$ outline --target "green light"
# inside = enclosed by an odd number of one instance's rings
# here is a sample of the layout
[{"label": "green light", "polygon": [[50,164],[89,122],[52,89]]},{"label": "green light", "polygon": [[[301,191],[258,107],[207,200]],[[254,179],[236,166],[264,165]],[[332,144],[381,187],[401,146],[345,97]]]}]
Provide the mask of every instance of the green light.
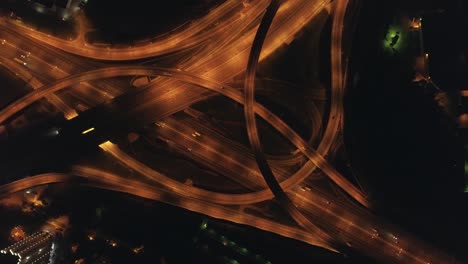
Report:
[{"label": "green light", "polygon": [[248,252],[249,251],[245,248],[241,248],[240,251],[241,254],[247,254]]},{"label": "green light", "polygon": [[464,170],[465,176],[468,176],[468,162],[466,161],[465,160],[464,166]]},{"label": "green light", "polygon": [[208,225],[206,220],[204,220],[201,225],[200,228],[202,230],[206,229]]}]

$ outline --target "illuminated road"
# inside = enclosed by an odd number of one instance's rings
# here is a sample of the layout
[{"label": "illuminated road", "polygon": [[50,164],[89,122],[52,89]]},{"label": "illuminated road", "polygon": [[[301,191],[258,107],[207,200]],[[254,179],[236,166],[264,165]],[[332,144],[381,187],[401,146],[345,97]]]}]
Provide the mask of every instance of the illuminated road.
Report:
[{"label": "illuminated road", "polygon": [[[357,202],[366,207],[371,206],[365,195],[337,171],[325,158],[335,142],[342,125],[345,74],[343,62],[342,37],[348,0],[327,1],[323,0],[284,1],[277,11],[274,0],[265,14],[269,0],[255,1],[245,7],[241,1],[228,0],[204,17],[179,30],[134,47],[117,49],[86,44],[82,30],[76,40],[61,40],[35,31],[8,19],[0,20],[0,26],[3,39],[0,54],[3,65],[30,83],[35,90],[0,111],[0,124],[35,102],[46,97],[59,109],[66,113],[71,109],[53,94],[68,87],[84,85],[90,89],[79,89],[85,100],[93,101],[91,90],[109,93],[106,99],[111,99],[125,91],[121,86],[113,93],[110,85],[103,89],[93,87],[88,83],[112,77],[137,76],[156,77],[148,85],[129,97],[135,104],[128,111],[128,116],[149,123],[165,118],[198,102],[219,94],[245,105],[245,115],[249,137],[255,158],[273,193],[260,180],[260,175],[245,152],[232,150],[231,146],[207,133],[203,139],[192,136],[185,124],[171,123],[160,135],[179,141],[189,152],[196,149],[200,163],[211,164],[217,171],[223,167],[214,167],[216,162],[224,161],[228,176],[238,177],[233,171],[239,170],[238,182],[255,191],[241,194],[225,194],[198,188],[177,181],[147,166],[129,155],[110,142],[102,143],[100,147],[119,162],[150,180],[151,185],[87,167],[75,167],[73,174],[81,176],[86,185],[127,193],[172,204],[193,211],[235,222],[249,225],[330,249],[346,245],[375,258],[390,263],[457,263],[447,256],[376,218],[363,208],[331,197],[316,190],[308,191],[298,186],[318,168]],[[331,84],[330,111],[323,136],[316,151],[282,120],[267,109],[254,101],[256,67],[259,62],[293,40],[306,24],[322,12],[334,9],[331,33]],[[262,150],[255,121],[255,114],[264,119],[309,159],[299,170],[289,177],[275,165],[272,172]],[[123,61],[156,56],[177,52],[187,52],[188,48],[198,47],[184,61],[170,68],[146,66],[120,66],[95,69],[100,65],[57,52],[52,48],[26,55],[27,50],[45,45],[60,46],[62,50],[88,58]],[[230,206],[249,205],[272,199],[274,194],[289,213],[305,230],[283,225],[272,220],[249,215]],[[28,178],[0,187],[0,195],[43,184],[75,181],[75,177],[59,174],[47,174]],[[245,93],[226,84],[244,72],[246,68]],[[24,39],[14,36],[15,32],[21,34]],[[277,182],[274,174],[282,175]],[[66,60],[55,59],[55,55]],[[223,142],[222,148],[216,145]]]},{"label": "illuminated road", "polygon": [[[112,76],[113,74],[120,75],[128,74],[137,75],[156,75],[157,73],[166,72],[164,68],[164,71],[152,69],[150,70],[145,67],[138,67],[138,69],[133,68],[133,72],[128,73],[129,69],[123,66],[122,72],[115,70],[110,70],[106,69],[102,70],[97,70],[92,74],[93,78],[102,78],[101,74],[106,73]],[[242,95],[235,89],[225,86],[221,86],[218,84],[201,79],[199,85],[202,85],[206,87],[210,87],[215,90],[234,99],[239,102],[242,102]],[[237,195],[215,194],[208,193],[209,201],[214,201],[222,203],[222,199],[227,204],[235,203],[237,198],[233,198]],[[52,91],[59,89],[61,85],[65,87],[74,81],[87,80],[89,79],[84,75],[69,77],[64,86],[63,82],[49,86]],[[275,117],[272,114],[268,115],[268,111],[259,105],[256,105],[258,110],[258,114],[267,120]],[[258,200],[259,196],[261,199],[262,197],[256,194],[246,194],[243,198],[248,198],[242,202],[249,204],[263,199]],[[179,195],[187,195],[189,193],[185,188],[178,191]],[[43,96],[47,94],[48,89],[44,89],[42,90],[38,89],[32,93],[37,93],[36,91],[40,91]],[[2,112],[1,115],[4,121],[6,117],[3,116],[13,110],[9,110],[8,112]],[[172,73],[175,77],[177,73],[184,75],[179,71],[175,70]],[[192,82],[196,82],[197,78],[191,75]],[[149,175],[153,172],[142,172],[145,174]],[[127,157],[124,157],[123,160],[132,160]],[[31,99],[27,99],[26,101],[35,102]],[[269,192],[267,199],[272,197]],[[174,190],[170,186],[169,189]],[[15,109],[20,110],[17,108],[12,108]],[[280,119],[278,122],[281,123]],[[37,96],[36,94],[33,98]]]},{"label": "illuminated road", "polygon": [[[217,135],[204,130],[200,135],[194,134],[202,130],[195,130],[190,126],[185,125],[186,122],[178,122],[170,117],[160,122],[155,127],[155,132],[158,136],[170,142],[172,148],[178,145],[181,152],[187,154],[190,158],[200,162],[221,174],[246,187],[250,190],[260,190],[266,187],[259,172],[250,152],[241,146],[237,149]],[[284,166],[280,166],[273,158],[271,161],[276,172],[280,175],[281,179],[285,179],[289,174],[287,170]]]},{"label": "illuminated road", "polygon": [[[213,47],[209,46],[197,53],[187,60],[177,66],[178,69],[190,72],[195,75],[200,76],[223,83],[231,82],[234,78],[245,71],[251,43],[255,35],[256,28],[249,28],[245,33],[243,29],[234,28],[232,31],[227,32],[222,40]],[[304,24],[316,17],[330,1],[290,1],[281,7],[275,20],[260,59],[262,60],[271,55],[277,50],[294,39],[295,35],[299,33],[303,28]],[[205,90],[195,87],[189,87],[176,81],[164,79],[162,80],[155,79],[149,86],[151,89],[141,95],[140,99],[143,103],[133,111],[140,113],[147,111],[151,111],[159,107],[159,101],[148,100],[148,98],[154,98],[154,93],[161,89],[170,89],[174,90],[186,88],[189,92],[200,93]]]},{"label": "illuminated road", "polygon": [[[297,31],[297,28],[301,28],[303,23],[304,23],[308,20],[303,20],[305,19],[304,16],[299,18],[299,23],[296,21],[292,21],[295,22],[295,27],[290,27],[292,28],[296,28]],[[312,12],[309,12],[309,18],[307,19],[310,19],[316,11],[315,12],[316,8],[314,6],[310,6],[315,8],[309,9],[313,11]],[[275,41],[275,45],[277,46],[281,44],[281,42]],[[181,110],[185,107],[182,107],[174,110]],[[199,98],[199,93],[193,93],[196,94]],[[301,8],[304,6],[299,6],[296,8]],[[285,13],[284,17],[286,17],[287,13],[283,12],[284,13]],[[280,36],[283,38],[284,38],[284,34]],[[291,11],[289,12],[293,13],[294,9]],[[158,106],[160,101],[158,99]],[[291,31],[294,32],[291,34],[294,34],[295,31]],[[320,6],[321,4],[317,5]],[[310,15],[311,13],[312,15],[312,16]],[[299,27],[297,26],[298,24],[299,26]],[[158,97],[153,97],[156,98]],[[184,92],[183,90],[182,92]],[[147,97],[146,95],[145,97]],[[245,47],[245,44],[244,45]]]},{"label": "illuminated road", "polygon": [[[34,81],[34,85],[37,89],[42,84],[33,77],[30,77],[30,75],[26,69],[21,65],[12,61],[9,65],[6,65],[21,76],[24,76],[25,79]],[[303,159],[301,155],[294,155],[293,157],[289,156],[279,157],[283,159],[283,165],[295,165],[298,161]],[[236,169],[232,169],[233,174],[226,174],[232,176],[236,175],[241,175],[244,177],[235,178],[241,182],[245,185],[249,185],[249,175],[245,175],[240,172],[243,172]],[[317,124],[321,122],[319,113],[315,112],[313,116],[316,120],[313,121]],[[264,186],[262,181],[256,180],[257,184]],[[200,100],[204,98],[204,97],[197,96],[195,100]],[[256,171],[256,165],[251,163],[253,168]],[[193,103],[193,101],[189,101],[186,105],[189,105]],[[241,160],[241,156],[237,155],[238,159]],[[245,163],[242,163],[242,166],[245,167]],[[277,158],[274,155],[272,158],[273,159]],[[258,175],[255,171],[253,175]],[[225,174],[229,171],[224,171]],[[225,150],[230,149],[226,147]],[[54,96],[52,94],[48,96]],[[228,154],[228,151],[224,152]],[[247,170],[253,170],[251,168]],[[253,185],[249,187],[255,187]],[[313,135],[313,137],[318,135]],[[214,164],[219,164],[218,162]],[[207,138],[206,136],[203,138]]]},{"label": "illuminated road", "polygon": [[[306,18],[314,17],[318,11],[324,6],[326,2],[311,3],[311,1],[306,3],[310,5],[306,7],[295,2],[288,2],[282,6],[278,12],[278,17],[272,24],[272,33],[268,36],[261,54],[260,59],[264,58],[270,54],[289,38],[295,35],[295,30],[303,26],[304,21],[308,21]],[[199,70],[196,63],[187,68],[190,72],[195,73],[200,72],[201,75],[211,79],[219,80],[223,82],[227,81],[233,76],[243,71],[245,66],[238,61],[247,61],[247,57],[249,53],[249,45],[240,41],[240,47],[235,46],[232,49],[224,50],[220,56],[215,55],[209,55],[218,59],[214,61],[210,60]],[[346,191],[350,196],[354,198],[362,204],[368,207],[368,202],[362,193],[339,174],[336,170],[314,151],[307,146],[309,145],[299,137],[295,137],[293,141],[284,131],[278,130],[285,136],[318,166],[336,183]],[[338,127],[341,121],[337,112],[338,108],[332,108],[329,123],[323,138],[318,149],[319,153],[327,153],[334,141],[338,132]],[[339,103],[342,99],[337,97],[344,95],[340,91],[331,93],[335,98],[334,102]],[[146,102],[139,108],[153,109],[148,105],[150,102]],[[153,110],[162,107],[159,101],[154,104]],[[169,85],[180,87],[180,84],[172,82]],[[144,98],[152,98],[151,94],[145,93]],[[161,88],[160,83],[156,82],[155,85],[159,90]],[[253,38],[249,35],[254,35],[255,31],[248,33],[248,38]],[[286,20],[295,13],[294,19]],[[344,11],[336,14],[344,16]],[[229,56],[229,54],[237,54],[234,56]],[[212,64],[220,64],[216,67]],[[205,69],[216,69],[211,71]],[[285,20],[287,24],[282,24]],[[238,52],[240,48],[243,52]],[[189,92],[193,92],[193,87]],[[182,100],[178,97],[177,100]],[[285,31],[277,29],[280,28]]]},{"label": "illuminated road", "polygon": [[[306,192],[298,190],[289,197],[320,226],[336,238],[351,243],[353,247],[370,252],[370,255],[390,263],[457,263],[454,259],[446,256],[434,249],[414,239],[392,226],[362,210],[349,210],[349,205],[333,198],[324,193],[313,191]],[[293,227],[281,224],[271,220],[254,216],[232,209],[214,204],[193,199],[186,195],[176,195],[172,192],[136,181],[93,168],[76,166],[73,170],[72,174],[77,176],[53,173],[35,176],[14,182],[0,187],[0,196],[11,194],[15,192],[32,188],[41,185],[54,183],[71,182],[88,186],[126,193],[174,205],[192,211],[205,214],[213,217],[251,226],[305,242],[314,245],[332,250],[329,246],[318,242],[315,235]],[[76,176],[83,177],[84,181],[77,181]]]},{"label": "illuminated road", "polygon": [[[30,88],[37,89],[43,86],[43,83],[33,76],[28,70],[24,68],[24,66],[13,60],[8,59],[3,56],[0,56],[0,64],[9,70],[18,77],[22,78],[25,83],[29,84]],[[51,94],[46,97],[46,99],[64,114],[67,119],[70,119],[78,115],[77,114],[76,111],[67,105],[57,96],[53,94]]]},{"label": "illuminated road", "polygon": [[[14,73],[23,78],[27,78],[34,77],[34,79],[42,83],[48,83],[80,72],[90,70],[97,66],[93,63],[85,63],[80,59],[75,57],[53,49],[49,49],[31,41],[13,32],[8,29],[0,30],[0,38],[3,39],[0,46],[0,55],[2,59],[14,61],[16,64],[8,64],[9,70]],[[92,106],[114,97],[126,91],[113,84],[108,81],[98,83],[98,87],[85,83],[80,83],[71,89],[71,93],[83,102],[87,102],[88,106]],[[68,104],[69,111],[65,112],[71,118],[77,115],[75,113],[71,113],[76,102],[66,102],[62,99],[62,103]],[[37,88],[38,83],[30,83],[33,89]],[[57,104],[52,100],[53,105]],[[63,107],[58,109],[63,110]]]},{"label": "illuminated road", "polygon": [[[305,23],[305,21],[301,16],[301,21],[299,22],[304,23]],[[276,41],[275,43],[277,43]],[[301,26],[302,26],[302,25],[301,24]]]},{"label": "illuminated road", "polygon": [[319,192],[316,190],[306,192],[298,190],[290,194],[291,198],[298,207],[316,224],[330,235],[353,248],[368,255],[387,263],[459,263],[453,258],[446,255],[393,226],[363,210],[355,210],[348,203],[334,199],[327,194]]},{"label": "illuminated road", "polygon": [[[263,188],[255,188],[256,184],[264,187],[263,181],[256,179],[253,183],[251,176],[260,176],[257,171],[255,163],[245,159],[250,154],[246,151],[244,155],[239,154],[235,156],[232,150],[232,146],[224,146],[224,153],[230,153],[230,156],[222,156],[233,162],[226,163],[226,164],[237,165],[231,168],[228,166],[220,166],[218,171],[229,177],[250,188],[253,188],[258,190]],[[20,72],[19,76],[24,76],[25,79],[30,81],[31,85],[36,89],[43,85],[35,78],[30,76],[29,72],[20,64],[4,59],[6,62],[5,65],[16,73]],[[205,142],[197,148],[193,145],[189,147],[194,149],[194,154],[197,150],[204,149],[209,149],[210,146],[223,144],[220,142],[217,144],[213,144],[212,138],[215,136],[205,134],[202,140],[209,140],[210,144]],[[298,162],[298,158],[303,158],[299,155],[295,155],[296,157],[287,156],[279,158],[284,158],[282,164],[292,166]],[[191,129],[187,127],[181,128],[181,124],[174,123],[173,126],[177,126],[175,129],[186,131],[185,135],[189,135],[188,140],[192,140],[192,138],[188,132]],[[184,134],[179,131],[175,131],[179,137],[173,134],[169,139],[175,142]],[[205,159],[205,162],[209,162],[214,165],[220,165],[219,161],[210,162],[217,159]],[[165,129],[158,133],[162,135],[169,130]],[[281,175],[285,178],[287,174],[283,169]],[[223,151],[217,150],[218,153],[223,153]],[[275,156],[273,156],[273,162],[275,162]],[[168,125],[164,127],[170,128]],[[195,143],[199,143],[195,139]],[[53,94],[49,96],[52,96],[56,97]],[[316,119],[315,122],[319,123]]]}]

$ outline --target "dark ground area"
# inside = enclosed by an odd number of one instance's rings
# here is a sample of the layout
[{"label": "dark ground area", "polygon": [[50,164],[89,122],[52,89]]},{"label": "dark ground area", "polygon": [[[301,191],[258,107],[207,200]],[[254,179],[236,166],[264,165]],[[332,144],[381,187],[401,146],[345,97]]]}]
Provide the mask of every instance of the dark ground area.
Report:
[{"label": "dark ground area", "polygon": [[378,214],[382,215],[422,238],[458,256],[466,258],[466,252],[462,246],[467,244],[466,213],[467,199],[463,192],[464,187],[462,146],[454,117],[449,115],[434,101],[434,91],[410,83],[413,76],[410,56],[403,51],[395,55],[382,52],[382,40],[385,33],[385,25],[391,23],[397,17],[404,15],[417,15],[422,10],[444,9],[444,13],[436,14],[423,13],[424,40],[426,52],[430,53],[430,70],[432,78],[441,88],[449,94],[461,88],[463,76],[459,60],[466,37],[452,24],[460,24],[459,10],[461,1],[413,1],[409,4],[401,1],[380,1],[375,3],[366,2],[361,13],[361,19],[353,45],[354,49],[351,58],[351,77],[355,84],[349,91],[346,106],[346,139],[353,165],[370,190],[372,196],[378,203]]},{"label": "dark ground area", "polygon": [[122,0],[102,0],[98,1],[89,1],[85,8],[86,14],[96,31],[89,33],[88,37],[92,42],[117,43],[124,43],[156,36],[171,30],[185,23],[197,18],[204,16],[210,9],[223,2],[222,0],[200,0],[158,1],[152,1],[136,0],[131,2]]}]

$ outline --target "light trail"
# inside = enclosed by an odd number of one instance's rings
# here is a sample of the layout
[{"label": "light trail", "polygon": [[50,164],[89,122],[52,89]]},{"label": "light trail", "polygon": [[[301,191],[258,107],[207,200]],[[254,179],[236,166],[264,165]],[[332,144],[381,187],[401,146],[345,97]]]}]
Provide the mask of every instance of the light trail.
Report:
[{"label": "light trail", "polygon": [[96,129],[93,127],[88,129],[87,129],[82,132],[81,134],[83,134],[83,135],[93,131]]},{"label": "light trail", "polygon": [[[12,194],[16,192],[47,184],[60,183],[72,183],[130,194],[140,197],[174,205],[191,211],[205,214],[215,218],[222,219],[236,223],[248,225],[263,230],[275,233],[334,251],[332,247],[317,240],[315,235],[293,227],[278,223],[269,219],[254,216],[208,202],[204,202],[192,198],[176,195],[170,191],[146,184],[94,168],[79,166],[75,166],[70,174],[49,173],[26,178],[0,187],[0,197]],[[390,263],[459,263],[452,258],[444,255],[413,238],[365,212],[356,212],[326,194],[310,192],[303,194],[297,192],[291,195],[293,200],[302,199],[305,206],[301,206],[306,212],[310,212],[320,225],[332,227],[334,231],[327,229],[332,233],[339,234],[337,238],[347,240],[353,238],[357,241],[361,241],[368,248],[360,249],[369,252],[369,247],[372,256],[387,262],[391,258]],[[379,228],[380,235],[373,238],[371,228]],[[401,255],[396,254],[401,246],[406,248]],[[398,244],[395,243],[392,235],[386,233],[398,235]]]},{"label": "light trail", "polygon": [[[242,95],[238,90],[219,83],[201,78],[182,71],[155,67],[135,66],[120,66],[118,67],[104,68],[68,77],[32,92],[8,106],[0,112],[0,124],[16,113],[45,96],[82,81],[89,81],[117,76],[131,76],[135,75],[150,76],[166,76],[169,72],[172,78],[176,78],[216,92],[232,99],[237,102],[242,104],[244,100]],[[288,139],[310,159],[310,161],[324,171],[328,176],[333,175],[333,178],[342,179],[343,183],[348,181],[326,161],[320,153],[313,150],[309,147],[307,142],[303,139],[283,121],[261,105],[255,103],[255,112],[270,124]],[[295,174],[281,183],[283,189],[287,190],[304,180],[315,168],[312,164],[306,164],[309,173],[299,174]],[[248,198],[252,203],[273,198],[270,191],[261,191],[257,194],[245,194],[252,196]],[[239,201],[245,202],[247,197],[243,197]],[[320,150],[323,140],[317,149]]]}]

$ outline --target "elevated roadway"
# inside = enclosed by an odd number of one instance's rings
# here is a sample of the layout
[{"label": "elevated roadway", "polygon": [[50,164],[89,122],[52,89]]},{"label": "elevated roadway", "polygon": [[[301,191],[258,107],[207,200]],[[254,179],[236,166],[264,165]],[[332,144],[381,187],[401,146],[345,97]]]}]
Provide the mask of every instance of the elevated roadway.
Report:
[{"label": "elevated roadway", "polygon": [[[81,37],[74,40],[64,40],[35,30],[19,22],[5,18],[0,22],[5,26],[31,38],[37,41],[73,54],[89,58],[101,60],[121,61],[134,60],[152,57],[159,56],[187,49],[202,44],[208,40],[219,37],[218,35],[236,26],[238,26],[246,20],[259,16],[267,3],[267,0],[255,1],[245,9],[241,1],[229,0],[214,9],[201,19],[192,22],[181,30],[158,37],[141,46],[122,48],[112,48],[111,45],[99,46],[93,45],[86,42],[85,38]],[[242,11],[243,16],[239,15]]]},{"label": "elevated roadway", "polygon": [[[351,246],[363,251],[385,263],[418,263],[422,264],[433,263],[459,263],[453,258],[448,256],[388,224],[367,212],[360,210],[350,210],[347,203],[338,201],[324,193],[298,191],[288,194],[304,213],[324,229],[334,235],[338,240],[345,241]],[[63,174],[51,173],[26,178],[0,187],[0,197],[45,184],[74,182],[82,185],[121,192],[174,205],[189,210],[236,223],[243,224],[291,238],[331,250],[336,251],[328,245],[322,243],[316,239],[316,235],[297,228],[275,222],[268,219],[250,215],[228,207],[198,200],[185,196],[175,195],[170,191],[150,185],[145,184],[94,168],[80,166],[76,166],[70,174]]]},{"label": "elevated roadway", "polygon": [[[7,119],[24,108],[47,95],[55,92],[77,83],[84,81],[89,81],[117,76],[147,75],[150,76],[166,76],[170,74],[172,78],[176,78],[216,92],[228,97],[240,103],[243,103],[243,96],[239,91],[233,88],[183,72],[184,71],[152,67],[136,66],[120,66],[95,70],[89,72],[68,77],[52,84],[33,91],[29,94],[13,103],[0,112],[0,123],[2,123]],[[308,166],[308,173],[300,175],[296,174],[284,181],[285,189],[299,183],[312,173],[316,165],[328,176],[332,175],[332,179],[340,179],[343,183],[348,181],[323,158],[323,139],[321,142],[317,151],[311,149],[306,141],[304,140],[279,118],[259,104],[255,104],[254,108],[257,114],[270,124],[289,140],[309,158],[312,163],[307,163],[303,166]],[[267,191],[262,191],[262,196],[255,196],[257,200],[260,197],[264,200],[271,199],[271,193]]]}]

